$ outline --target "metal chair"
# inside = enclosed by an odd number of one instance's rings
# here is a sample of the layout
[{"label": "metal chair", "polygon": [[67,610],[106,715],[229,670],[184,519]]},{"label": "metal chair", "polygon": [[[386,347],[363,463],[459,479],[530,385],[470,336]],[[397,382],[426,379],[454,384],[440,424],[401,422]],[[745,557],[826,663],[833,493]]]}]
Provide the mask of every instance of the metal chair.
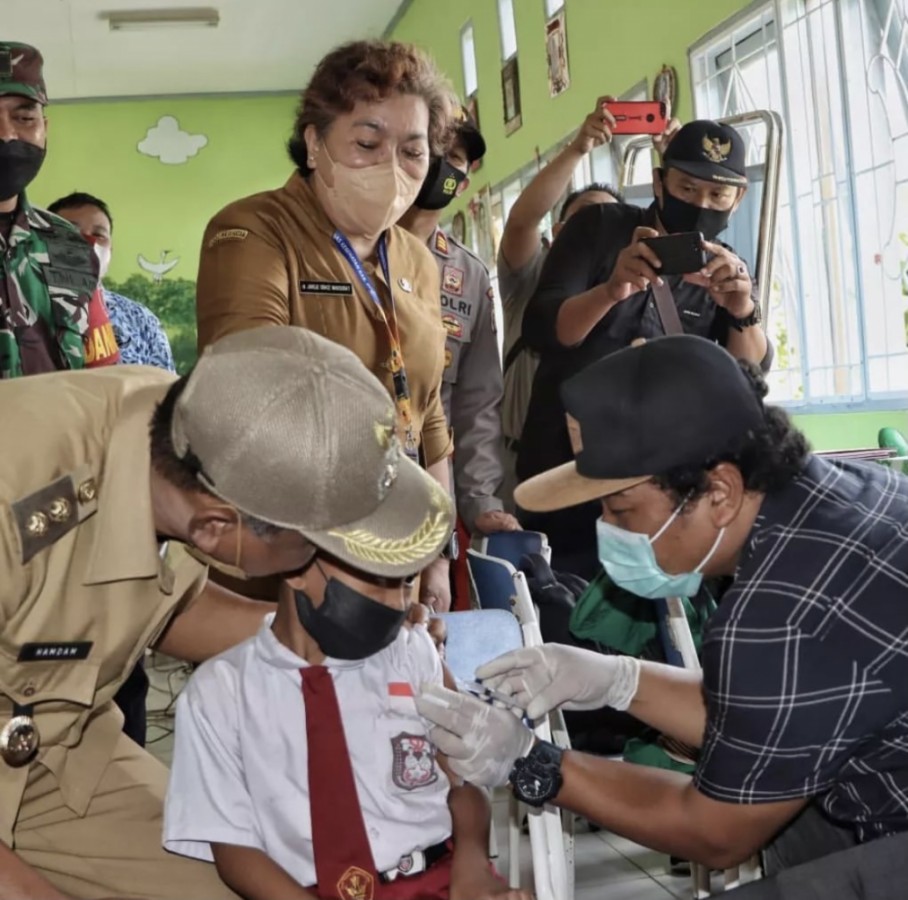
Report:
[{"label": "metal chair", "polygon": [[[536,900],[562,900],[573,896],[574,874],[574,839],[572,814],[547,806],[542,809],[526,809],[533,856],[535,890]],[[543,643],[536,613],[524,574],[505,560],[491,557],[473,550],[468,550],[467,557],[474,589],[480,605],[479,615],[506,610],[518,621],[524,646],[538,646]],[[509,801],[509,883],[512,888],[519,888],[519,842],[523,808],[512,796]],[[538,738],[550,741],[565,749],[570,749],[570,742],[561,711],[554,711],[534,727]],[[472,632],[472,639],[480,640],[478,628]],[[540,865],[540,854],[544,856],[545,862]]]},{"label": "metal chair", "polygon": [[547,562],[551,562],[551,549],[546,535],[540,532],[530,531],[513,531],[511,532],[499,532],[483,537],[479,543],[479,552],[485,555],[508,561],[515,569],[519,569],[522,557],[531,554],[541,554]]}]

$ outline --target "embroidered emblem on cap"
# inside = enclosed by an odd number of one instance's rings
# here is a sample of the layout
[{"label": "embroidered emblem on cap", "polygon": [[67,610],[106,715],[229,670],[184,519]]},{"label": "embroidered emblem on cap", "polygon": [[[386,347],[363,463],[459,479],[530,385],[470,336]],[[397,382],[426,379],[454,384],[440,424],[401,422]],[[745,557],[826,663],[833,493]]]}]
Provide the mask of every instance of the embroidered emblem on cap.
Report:
[{"label": "embroidered emblem on cap", "polygon": [[714,138],[704,135],[702,142],[704,154],[711,162],[717,163],[721,163],[727,160],[732,148],[732,144],[731,140],[724,143],[720,143],[720,138]]},{"label": "embroidered emblem on cap", "polygon": [[339,897],[343,900],[374,900],[374,879],[372,875],[359,867],[351,866],[344,873],[338,881],[336,886]]},{"label": "embroidered emblem on cap", "polygon": [[403,789],[410,791],[431,785],[438,780],[434,745],[424,736],[402,733],[391,739],[393,751],[392,778],[394,784]]},{"label": "embroidered emblem on cap", "polygon": [[334,530],[327,534],[343,541],[346,552],[359,559],[368,562],[395,565],[403,565],[421,560],[443,546],[450,532],[450,525],[447,514],[447,499],[442,490],[433,486],[431,502],[432,510],[413,533],[398,539],[384,538],[365,529],[356,529],[349,532]]}]

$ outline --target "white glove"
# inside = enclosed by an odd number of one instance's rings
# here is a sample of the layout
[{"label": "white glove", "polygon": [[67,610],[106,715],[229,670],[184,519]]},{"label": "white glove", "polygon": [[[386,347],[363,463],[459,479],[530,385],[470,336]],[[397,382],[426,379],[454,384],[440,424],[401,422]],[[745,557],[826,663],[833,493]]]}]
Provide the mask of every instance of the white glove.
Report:
[{"label": "white glove", "polygon": [[479,786],[494,787],[507,784],[515,760],[527,755],[535,740],[534,734],[510,710],[494,707],[473,696],[452,691],[438,684],[423,685],[416,702],[418,713],[436,725],[430,731],[430,738],[437,748],[448,757],[450,768],[464,780]]},{"label": "white glove", "polygon": [[574,710],[591,710],[607,706],[620,710],[627,710],[636,694],[639,682],[640,661],[632,657],[606,655],[562,644],[546,644],[542,646],[524,648],[507,653],[478,668],[475,675],[488,687],[513,697],[532,720],[538,720],[555,708]]}]

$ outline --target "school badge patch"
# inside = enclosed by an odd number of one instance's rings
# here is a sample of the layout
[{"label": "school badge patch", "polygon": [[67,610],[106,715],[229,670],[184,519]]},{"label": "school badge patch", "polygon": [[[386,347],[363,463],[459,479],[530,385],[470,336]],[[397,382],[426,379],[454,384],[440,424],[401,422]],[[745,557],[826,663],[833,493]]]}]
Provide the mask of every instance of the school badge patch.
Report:
[{"label": "school badge patch", "polygon": [[438,780],[434,745],[424,736],[402,733],[392,738],[393,757],[392,770],[392,779],[395,785],[405,790],[410,791],[429,786]]},{"label": "school badge patch", "polygon": [[442,279],[442,290],[458,296],[462,296],[464,274],[463,270],[454,267],[446,264],[443,268]]},{"label": "school badge patch", "polygon": [[348,868],[338,882],[337,887],[338,896],[344,900],[374,900],[374,879],[372,875],[359,867],[353,866]]}]

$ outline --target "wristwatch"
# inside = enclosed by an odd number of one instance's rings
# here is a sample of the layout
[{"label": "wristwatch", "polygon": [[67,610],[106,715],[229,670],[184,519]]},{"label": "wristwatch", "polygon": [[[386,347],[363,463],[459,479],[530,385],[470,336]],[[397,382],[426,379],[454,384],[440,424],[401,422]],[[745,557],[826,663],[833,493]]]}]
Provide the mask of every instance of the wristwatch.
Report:
[{"label": "wristwatch", "polygon": [[561,789],[563,782],[561,768],[563,749],[544,741],[537,741],[526,756],[516,760],[509,776],[509,780],[515,797],[522,802],[534,807],[540,807],[555,797]]},{"label": "wristwatch", "polygon": [[747,316],[739,318],[732,315],[726,311],[725,312],[731,326],[738,331],[742,331],[746,328],[754,326],[762,322],[759,304],[754,300],[754,307],[751,313]]},{"label": "wristwatch", "polygon": [[456,530],[453,530],[446,544],[444,545],[440,554],[440,558],[453,561],[458,559],[459,555],[459,543]]}]

